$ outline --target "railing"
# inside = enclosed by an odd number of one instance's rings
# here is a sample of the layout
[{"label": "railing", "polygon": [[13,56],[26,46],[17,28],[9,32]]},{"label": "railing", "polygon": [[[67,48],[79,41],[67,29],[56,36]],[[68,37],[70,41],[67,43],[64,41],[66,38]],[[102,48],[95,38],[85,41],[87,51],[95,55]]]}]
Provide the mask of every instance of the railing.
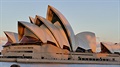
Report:
[{"label": "railing", "polygon": [[[11,57],[10,56],[0,56],[0,58],[20,58],[20,59],[36,59],[36,60],[41,60],[42,59],[42,60],[70,60],[71,61],[72,60],[72,61],[101,61],[102,62],[102,61],[109,61],[109,62],[120,62],[120,61],[117,60],[115,60],[115,58],[109,59],[109,58],[84,58],[84,57],[80,57],[80,56],[77,59],[74,59],[74,56],[73,57],[69,57],[65,59],[62,59],[63,56],[63,54],[61,54],[61,59],[55,58],[54,57],[49,57],[49,55],[46,54],[48,57],[41,56],[39,58],[34,58],[32,56],[16,56],[16,57],[15,56],[11,56]],[[42,53],[41,53],[42,54]],[[45,53],[44,54],[45,54]],[[55,54],[55,53],[54,53]],[[37,55],[37,54],[36,55]],[[68,56],[69,56],[69,55]]]}]

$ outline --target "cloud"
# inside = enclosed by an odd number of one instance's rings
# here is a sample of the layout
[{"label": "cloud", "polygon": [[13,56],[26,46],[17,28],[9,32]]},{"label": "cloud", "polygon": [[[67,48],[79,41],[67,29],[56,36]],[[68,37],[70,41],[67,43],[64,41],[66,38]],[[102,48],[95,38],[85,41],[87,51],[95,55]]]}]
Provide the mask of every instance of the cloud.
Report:
[{"label": "cloud", "polygon": [[0,45],[4,45],[2,44],[6,43],[7,39],[6,37],[0,37]]},{"label": "cloud", "polygon": [[5,37],[0,37],[0,40],[5,41],[7,41],[7,38]]}]

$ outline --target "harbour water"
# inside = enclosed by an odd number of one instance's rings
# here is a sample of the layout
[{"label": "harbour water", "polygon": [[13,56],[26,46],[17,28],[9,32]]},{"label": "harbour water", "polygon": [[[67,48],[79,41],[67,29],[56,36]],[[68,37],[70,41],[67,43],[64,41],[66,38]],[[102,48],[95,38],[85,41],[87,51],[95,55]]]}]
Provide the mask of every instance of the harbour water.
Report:
[{"label": "harbour water", "polygon": [[13,64],[17,64],[21,66],[22,67],[120,67],[119,65],[100,65],[96,64],[98,65],[92,64],[47,64],[33,63],[23,63],[9,62],[0,62],[0,67],[9,67]]}]

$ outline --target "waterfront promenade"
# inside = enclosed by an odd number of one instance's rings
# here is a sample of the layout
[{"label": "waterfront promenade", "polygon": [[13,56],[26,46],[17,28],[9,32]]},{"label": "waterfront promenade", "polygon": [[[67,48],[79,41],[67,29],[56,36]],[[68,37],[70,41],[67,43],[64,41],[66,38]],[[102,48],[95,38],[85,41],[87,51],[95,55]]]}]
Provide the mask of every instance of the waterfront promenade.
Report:
[{"label": "waterfront promenade", "polygon": [[98,60],[100,61],[96,60],[90,60],[92,61],[88,60],[62,60],[48,59],[34,59],[20,58],[0,58],[0,62],[14,62],[27,63],[50,63],[54,64],[52,63],[57,64],[101,64],[114,65],[120,65],[120,61],[102,61]]}]

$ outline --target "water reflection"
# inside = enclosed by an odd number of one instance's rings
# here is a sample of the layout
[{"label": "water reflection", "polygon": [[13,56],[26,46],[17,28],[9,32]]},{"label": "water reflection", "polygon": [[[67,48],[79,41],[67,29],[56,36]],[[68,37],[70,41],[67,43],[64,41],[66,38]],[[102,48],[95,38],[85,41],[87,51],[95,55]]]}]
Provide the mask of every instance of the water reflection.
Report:
[{"label": "water reflection", "polygon": [[47,64],[33,63],[22,63],[8,62],[0,62],[0,67],[9,67],[13,64],[17,64],[21,66],[22,67],[119,67],[119,65],[100,65],[86,64]]}]

